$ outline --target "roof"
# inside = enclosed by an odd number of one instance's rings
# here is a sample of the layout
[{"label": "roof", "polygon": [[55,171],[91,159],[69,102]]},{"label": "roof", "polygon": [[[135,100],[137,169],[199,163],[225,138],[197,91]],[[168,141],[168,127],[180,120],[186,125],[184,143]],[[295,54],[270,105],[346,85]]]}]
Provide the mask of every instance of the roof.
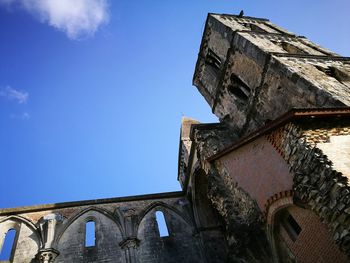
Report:
[{"label": "roof", "polygon": [[294,120],[312,118],[312,119],[319,118],[349,117],[350,117],[350,107],[346,107],[342,108],[303,108],[293,109],[274,120],[268,123],[264,126],[250,134],[244,137],[233,143],[224,149],[206,159],[207,161],[212,162],[246,144],[267,133],[285,124]]},{"label": "roof", "polygon": [[208,16],[213,15],[223,16],[225,17],[240,18],[255,20],[264,21],[268,21],[270,20],[265,18],[261,18],[246,16],[245,15],[243,16],[236,15],[230,14],[226,14],[212,13],[208,13]]}]

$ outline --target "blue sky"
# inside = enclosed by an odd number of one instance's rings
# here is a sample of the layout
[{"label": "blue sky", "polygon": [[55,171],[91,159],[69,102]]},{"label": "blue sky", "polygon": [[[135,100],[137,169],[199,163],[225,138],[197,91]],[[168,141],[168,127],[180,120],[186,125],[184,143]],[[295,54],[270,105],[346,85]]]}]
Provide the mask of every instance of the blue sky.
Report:
[{"label": "blue sky", "polygon": [[179,185],[176,179],[180,123],[183,115],[190,116],[203,122],[212,122],[216,121],[205,101],[191,84],[195,64],[207,12],[228,13],[238,13],[243,8],[246,15],[269,18],[273,22],[345,56],[350,56],[350,18],[348,14],[350,4],[348,0],[306,0],[283,1],[271,0],[261,1],[245,0],[227,1],[221,0],[173,1],[155,0],[151,1],[53,0],[0,0],[0,173],[2,185],[0,193],[0,207],[7,207],[140,194],[179,190]]}]

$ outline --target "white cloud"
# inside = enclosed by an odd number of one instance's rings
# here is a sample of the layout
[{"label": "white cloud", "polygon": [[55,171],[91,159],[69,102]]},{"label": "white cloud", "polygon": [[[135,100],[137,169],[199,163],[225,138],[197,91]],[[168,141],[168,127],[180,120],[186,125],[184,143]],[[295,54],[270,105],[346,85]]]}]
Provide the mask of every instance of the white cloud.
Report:
[{"label": "white cloud", "polygon": [[13,5],[17,5],[22,8],[23,8],[36,17],[43,23],[47,23],[57,29],[64,32],[70,39],[78,39],[91,36],[98,30],[100,26],[107,23],[109,19],[108,8],[109,7],[108,0],[0,0],[0,4],[8,7]]},{"label": "white cloud", "polygon": [[21,118],[24,120],[29,120],[30,118],[30,117],[29,113],[25,112],[23,114],[22,112]]},{"label": "white cloud", "polygon": [[16,114],[12,114],[11,113],[10,118],[13,119],[25,120],[25,121],[30,119],[31,116],[30,115],[28,112],[22,112],[24,113]]},{"label": "white cloud", "polygon": [[17,90],[9,86],[6,87],[1,89],[0,90],[0,96],[3,97],[4,97],[10,100],[14,100],[20,104],[26,103],[28,99],[29,95],[28,92]]}]

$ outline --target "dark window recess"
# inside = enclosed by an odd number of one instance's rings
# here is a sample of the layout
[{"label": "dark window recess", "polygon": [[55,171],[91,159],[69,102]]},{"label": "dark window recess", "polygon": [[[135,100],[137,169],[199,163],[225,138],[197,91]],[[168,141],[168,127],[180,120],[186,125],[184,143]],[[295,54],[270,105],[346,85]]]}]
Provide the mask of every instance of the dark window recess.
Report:
[{"label": "dark window recess", "polygon": [[293,217],[292,215],[288,214],[287,213],[284,223],[284,227],[286,230],[289,236],[292,241],[296,241],[296,240],[299,235],[301,231],[302,230],[300,226]]},{"label": "dark window recess", "polygon": [[230,78],[231,82],[231,85],[228,86],[228,91],[234,95],[236,97],[241,100],[246,101],[249,99],[250,93],[251,91],[249,87],[237,76],[233,74],[232,73]]},{"label": "dark window recess", "polygon": [[94,247],[95,245],[96,238],[95,237],[95,222],[93,221],[87,221],[85,225],[85,247]]},{"label": "dark window recess", "polygon": [[268,32],[257,25],[252,23],[244,23],[243,26],[244,26],[252,31],[262,33],[266,33]]},{"label": "dark window recess", "polygon": [[15,240],[16,236],[16,231],[15,229],[11,229],[6,233],[5,237],[1,251],[0,256],[0,261],[11,261],[13,257],[14,247]]},{"label": "dark window recess", "polygon": [[219,70],[221,66],[221,61],[220,57],[215,54],[211,49],[209,49],[205,59],[206,64],[210,65],[211,66],[216,70]]},{"label": "dark window recess", "polygon": [[270,41],[272,42],[276,45],[277,45],[282,48],[282,49],[290,54],[299,54],[301,55],[306,54],[308,53],[304,51],[298,47],[290,43],[284,41],[278,42],[280,41]]},{"label": "dark window recess", "polygon": [[156,211],[156,219],[159,232],[160,237],[168,237],[169,235],[169,234],[165,218],[163,212],[160,211]]},{"label": "dark window recess", "polygon": [[330,77],[332,77],[339,81],[340,82],[346,81],[350,81],[350,74],[339,69],[335,67],[329,66],[325,67],[319,66],[315,66],[316,68],[324,73]]}]

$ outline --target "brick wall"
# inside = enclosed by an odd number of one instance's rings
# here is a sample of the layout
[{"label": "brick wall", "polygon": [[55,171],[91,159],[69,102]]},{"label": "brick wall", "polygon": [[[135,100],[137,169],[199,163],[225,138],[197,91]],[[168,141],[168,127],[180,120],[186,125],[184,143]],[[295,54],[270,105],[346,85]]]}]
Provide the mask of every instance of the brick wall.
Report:
[{"label": "brick wall", "polygon": [[295,241],[291,239],[282,223],[279,222],[278,233],[289,249],[300,263],[326,263],[330,262],[335,263],[343,263],[348,262],[346,255],[340,251],[337,245],[335,244],[329,231],[324,224],[321,223],[319,217],[311,211],[294,206],[292,206],[286,209],[290,215],[292,215],[301,228],[301,232],[297,237]]},{"label": "brick wall", "polygon": [[272,196],[278,193],[290,190],[292,189],[293,181],[293,176],[289,173],[287,164],[286,163],[281,156],[267,140],[263,137],[253,142],[246,145],[236,150],[221,158],[220,160],[227,170],[235,183],[250,195],[254,199],[256,200],[261,210],[264,211],[267,200]]}]

